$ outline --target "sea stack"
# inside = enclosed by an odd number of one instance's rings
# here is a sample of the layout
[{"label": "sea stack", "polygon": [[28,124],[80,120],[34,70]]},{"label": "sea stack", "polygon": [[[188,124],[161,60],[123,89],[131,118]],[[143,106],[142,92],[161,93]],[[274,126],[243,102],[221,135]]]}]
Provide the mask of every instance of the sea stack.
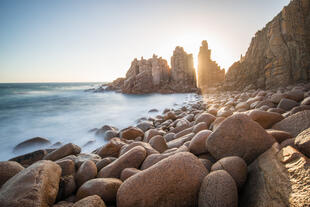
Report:
[{"label": "sea stack", "polygon": [[202,91],[208,90],[207,89],[215,86],[218,84],[223,82],[225,77],[225,70],[220,68],[216,62],[211,60],[211,51],[208,47],[208,44],[206,40],[203,40],[200,49],[198,57],[198,87],[202,89]]}]

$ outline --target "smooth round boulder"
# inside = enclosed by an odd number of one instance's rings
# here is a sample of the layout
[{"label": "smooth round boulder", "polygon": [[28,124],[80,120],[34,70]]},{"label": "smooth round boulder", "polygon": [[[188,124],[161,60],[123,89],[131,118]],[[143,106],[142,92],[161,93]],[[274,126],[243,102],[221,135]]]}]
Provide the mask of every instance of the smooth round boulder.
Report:
[{"label": "smooth round boulder", "polygon": [[196,155],[207,153],[207,149],[205,144],[207,139],[212,132],[213,131],[207,130],[202,130],[195,135],[190,142],[189,148],[190,152],[191,152]]},{"label": "smooth round boulder", "polygon": [[203,130],[209,129],[207,128],[209,127],[206,122],[201,122],[193,126],[192,132],[196,133],[195,134]]},{"label": "smooth round boulder", "polygon": [[0,206],[14,206],[33,207],[34,202],[38,206],[51,206],[55,201],[57,194],[59,186],[59,182],[61,174],[61,170],[60,166],[55,163],[50,161],[45,160],[43,161],[39,161],[33,164],[27,168],[21,171],[6,182],[2,186],[0,190]]},{"label": "smooth round boulder", "polygon": [[198,196],[200,185],[203,179],[207,174],[208,172],[199,159],[192,154],[187,152],[178,153],[161,161],[149,168],[140,172],[126,180],[120,187],[117,193],[117,206],[120,207],[133,207],[131,206],[140,207],[144,206],[153,207],[169,207],[173,206],[184,207],[192,207],[197,206]]},{"label": "smooth round boulder", "polygon": [[195,125],[201,122],[203,122],[207,124],[207,127],[209,127],[211,123],[215,120],[216,117],[213,115],[209,113],[205,113],[207,112],[201,114],[196,118],[195,123]]},{"label": "smooth round boulder", "polygon": [[258,110],[253,110],[248,114],[250,118],[260,124],[263,128],[267,129],[271,127],[276,123],[284,119],[284,118],[281,114],[273,112],[270,112]]},{"label": "smooth round boulder", "polygon": [[124,181],[130,177],[140,172],[141,172],[141,170],[134,168],[125,168],[122,172],[120,178],[123,182]]},{"label": "smooth round boulder", "polygon": [[24,167],[18,163],[14,161],[4,161],[0,162],[0,189],[5,182],[18,173],[23,170],[24,170]]},{"label": "smooth round boulder", "polygon": [[100,178],[120,178],[121,173],[123,169],[128,168],[139,168],[146,156],[146,151],[143,147],[139,146],[136,146],[121,156],[116,160],[100,170],[98,174],[99,179]]},{"label": "smooth round boulder", "polygon": [[50,160],[54,161],[60,159],[69,155],[75,155],[80,153],[81,152],[81,148],[78,146],[72,143],[67,143],[69,144],[64,145],[57,149],[47,154],[43,159],[46,160]]},{"label": "smooth round boulder", "polygon": [[63,159],[65,160],[59,160],[55,162],[61,167],[62,171],[62,176],[66,176],[75,174],[75,162],[73,160],[67,159]]},{"label": "smooth round boulder", "polygon": [[229,173],[223,170],[219,170],[209,173],[203,180],[200,188],[198,206],[201,207],[237,207],[238,205],[238,190],[236,184],[234,180],[229,174]]},{"label": "smooth round boulder", "polygon": [[149,143],[147,143],[140,141],[136,141],[127,145],[124,145],[121,149],[119,153],[119,156],[121,156],[133,148],[137,146],[141,146],[142,147],[146,150],[147,156],[151,155],[152,154],[159,154],[159,152],[152,147]]},{"label": "smooth round boulder", "polygon": [[19,150],[21,150],[25,148],[33,147],[37,146],[42,147],[48,145],[52,144],[51,143],[47,138],[38,137],[34,137],[34,138],[29,139],[22,142],[16,145],[13,150],[15,152]]},{"label": "smooth round boulder", "polygon": [[144,139],[143,141],[145,142],[149,142],[149,140],[153,137],[157,135],[163,135],[163,132],[156,129],[149,129],[149,130],[145,132]]},{"label": "smooth round boulder", "polygon": [[217,117],[215,121],[210,125],[210,129],[214,131],[218,128],[218,126],[227,118],[225,117]]},{"label": "smooth round boulder", "polygon": [[307,129],[303,131],[299,134],[298,135],[295,139],[295,142],[294,142],[297,148],[303,153],[307,156],[310,157],[310,128]]},{"label": "smooth round boulder", "polygon": [[231,157],[226,157],[219,160],[216,163],[212,165],[211,170],[212,171],[220,170],[224,170],[228,172],[232,177],[235,181],[238,188],[240,190],[246,181],[247,177],[247,165],[243,159],[237,156],[229,156]]},{"label": "smooth round boulder", "polygon": [[76,180],[77,187],[78,186],[80,186],[87,181],[96,177],[97,173],[97,169],[96,165],[93,161],[89,160],[87,160],[80,166],[75,176]]},{"label": "smooth round boulder", "polygon": [[139,128],[135,127],[130,127],[126,128],[120,131],[120,137],[124,139],[131,140],[133,140],[137,138],[138,137],[142,137],[144,136],[144,132]]},{"label": "smooth round boulder", "polygon": [[264,130],[258,123],[254,121],[246,115],[242,114],[236,114],[231,116],[224,120],[221,124],[208,138],[206,144],[208,152],[215,158],[218,160],[224,157],[231,156],[238,156],[244,159],[248,164],[255,160],[258,156],[272,146],[275,141],[275,139]]},{"label": "smooth round boulder", "polygon": [[295,101],[298,102],[302,100],[303,100],[304,96],[304,92],[301,90],[293,90],[291,91],[290,91],[286,93],[285,92],[285,97],[287,98]]},{"label": "smooth round boulder", "polygon": [[15,161],[19,163],[24,167],[27,167],[36,162],[43,159],[43,157],[47,154],[48,154],[47,150],[37,150],[35,151],[18,156],[10,159],[9,161]]},{"label": "smooth round boulder", "polygon": [[73,207],[106,207],[106,206],[103,200],[97,195],[94,195],[86,197],[81,200],[77,201],[79,202],[74,203]]},{"label": "smooth round boulder", "polygon": [[161,153],[168,149],[168,147],[164,138],[162,137],[164,136],[158,135],[153,137],[149,140],[149,144],[156,150]]},{"label": "smooth round boulder", "polygon": [[97,178],[88,181],[83,184],[78,190],[77,195],[77,199],[79,200],[92,195],[97,195],[101,197],[104,201],[105,202],[114,202],[116,199],[116,195],[118,190],[122,183],[122,181],[118,179],[114,178]]}]

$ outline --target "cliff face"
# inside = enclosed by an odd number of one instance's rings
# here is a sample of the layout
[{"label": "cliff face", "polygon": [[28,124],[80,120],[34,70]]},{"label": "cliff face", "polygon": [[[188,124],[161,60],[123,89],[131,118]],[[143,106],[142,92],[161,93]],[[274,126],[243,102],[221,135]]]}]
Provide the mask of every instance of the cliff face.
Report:
[{"label": "cliff face", "polygon": [[198,59],[198,87],[202,89],[202,91],[206,90],[211,87],[213,87],[220,83],[224,81],[225,75],[225,71],[223,68],[222,71],[216,62],[211,60],[211,50],[209,50],[207,41],[203,40],[205,41],[202,41],[202,45],[199,52]]},{"label": "cliff face", "polygon": [[196,92],[197,89],[196,84],[196,79],[195,70],[193,66],[193,59],[192,55],[187,54],[182,47],[176,47],[176,48],[171,59],[171,63],[172,67],[170,69],[166,60],[159,58],[155,55],[149,59],[145,59],[141,58],[141,60],[134,59],[131,64],[131,66],[127,72],[125,79],[120,79],[107,85],[109,90],[119,90],[124,93],[133,94],[139,94],[157,92],[163,93],[184,92]]},{"label": "cliff face", "polygon": [[253,84],[257,87],[262,88],[270,88],[289,85],[290,84],[302,81],[310,81],[310,0],[293,0],[270,22],[260,31],[256,33],[245,56],[230,67],[226,75],[225,84],[226,88],[235,89],[241,89],[248,85]]}]

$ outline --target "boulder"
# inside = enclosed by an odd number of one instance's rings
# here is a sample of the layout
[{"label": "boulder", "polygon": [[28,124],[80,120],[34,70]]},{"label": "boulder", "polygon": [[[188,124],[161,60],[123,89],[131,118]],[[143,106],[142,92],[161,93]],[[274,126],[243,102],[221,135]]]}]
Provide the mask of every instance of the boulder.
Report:
[{"label": "boulder", "polygon": [[126,145],[127,144],[120,139],[118,138],[112,138],[108,143],[99,149],[96,153],[103,158],[108,157],[115,157],[117,158],[119,154],[119,152],[122,146]]},{"label": "boulder", "polygon": [[166,141],[167,142],[172,141],[175,137],[176,134],[174,133],[168,132],[170,133],[168,133],[163,136]]},{"label": "boulder", "polygon": [[96,177],[97,173],[97,169],[96,165],[93,161],[89,160],[87,161],[85,161],[79,168],[75,176],[77,186],[80,186],[87,181]]},{"label": "boulder", "polygon": [[99,155],[92,153],[81,153],[77,155],[75,160],[75,164],[78,169],[84,162],[89,160],[94,162],[95,163],[96,163],[101,160],[101,157]]},{"label": "boulder", "polygon": [[163,132],[160,131],[156,129],[151,129],[147,131],[146,132],[144,138],[143,142],[144,141],[145,142],[149,142],[149,140],[153,137],[157,135],[163,135]]},{"label": "boulder", "polygon": [[184,144],[185,142],[189,141],[193,138],[195,134],[194,133],[190,133],[186,135],[179,138],[173,140],[167,143],[168,148],[176,148],[174,147],[178,148]]},{"label": "boulder", "polygon": [[130,177],[142,171],[135,168],[125,168],[122,172],[120,178],[123,182],[124,181]]},{"label": "boulder", "polygon": [[18,163],[14,161],[3,161],[1,162],[0,163],[0,189],[5,182],[18,173],[24,169],[24,167]]},{"label": "boulder", "polygon": [[306,97],[301,103],[301,105],[310,105],[310,97]]},{"label": "boulder", "polygon": [[271,127],[276,123],[280,121],[285,118],[281,115],[281,114],[273,112],[269,112],[258,110],[253,110],[248,114],[251,119],[259,123],[263,128],[267,129]]},{"label": "boulder", "polygon": [[38,206],[51,206],[55,201],[59,187],[59,183],[61,172],[60,166],[53,162],[44,160],[45,161],[39,161],[33,164],[27,168],[21,171],[17,174],[11,178],[4,184],[0,190],[0,206],[14,206],[33,207],[34,202]]},{"label": "boulder", "polygon": [[98,172],[104,167],[116,160],[118,158],[112,157],[108,157],[104,158],[100,161],[96,163],[97,170]]},{"label": "boulder", "polygon": [[225,117],[217,117],[215,121],[211,124],[210,129],[214,131],[215,131],[220,124],[227,118]]},{"label": "boulder", "polygon": [[137,146],[141,146],[142,147],[146,150],[147,156],[148,156],[152,154],[159,154],[159,152],[152,147],[149,143],[147,143],[140,141],[136,141],[128,145],[124,145],[121,149],[119,155],[120,156],[121,156],[133,148]]},{"label": "boulder", "polygon": [[201,123],[199,122],[203,122],[207,124],[207,127],[209,127],[211,123],[215,120],[216,117],[213,115],[209,113],[203,112],[205,113],[200,114],[197,118],[196,117],[195,124]]},{"label": "boulder", "polygon": [[122,184],[117,193],[117,206],[120,207],[133,206],[137,207],[142,206],[155,207],[159,206],[164,207],[178,206],[179,207],[186,207],[197,206],[198,195],[201,182],[208,172],[200,160],[190,153],[186,152],[184,153],[179,153],[172,156],[159,162],[155,165],[129,178]]},{"label": "boulder", "polygon": [[77,201],[79,202],[74,203],[73,207],[106,207],[106,206],[103,200],[97,195],[94,195],[86,197],[81,200]]},{"label": "boulder", "polygon": [[206,122],[201,122],[193,126],[192,132],[196,134],[197,133],[202,130],[204,130],[208,129],[209,126],[208,126]]},{"label": "boulder", "polygon": [[38,150],[22,155],[21,155],[17,157],[12,158],[8,161],[15,161],[21,164],[22,166],[27,167],[32,164],[38,161],[43,159],[44,156],[48,153],[47,150]]},{"label": "boulder", "polygon": [[15,152],[26,148],[35,147],[43,147],[51,144],[51,142],[46,138],[39,137],[35,137],[30,139],[29,139],[22,142],[16,145],[13,150]]},{"label": "boulder", "polygon": [[144,136],[144,132],[139,128],[135,127],[130,127],[126,128],[120,131],[120,137],[124,139],[131,140],[133,140],[137,138],[138,137],[142,137]]},{"label": "boulder", "polygon": [[56,200],[58,201],[63,200],[70,196],[71,195],[75,192],[77,188],[74,177],[73,175],[68,175],[70,176],[65,176],[60,178],[59,187],[59,188]]},{"label": "boulder", "polygon": [[165,140],[161,135],[157,135],[157,136],[152,137],[149,142],[150,145],[156,150],[161,153],[168,149],[168,147]]},{"label": "boulder", "polygon": [[211,171],[222,170],[224,170],[228,172],[235,181],[238,188],[240,190],[246,181],[247,177],[247,165],[243,159],[237,156],[229,156],[231,157],[226,157],[219,160],[212,166]]},{"label": "boulder", "polygon": [[238,190],[236,184],[234,180],[230,175],[230,174],[223,170],[219,170],[212,172],[206,176],[203,180],[200,188],[199,195],[198,206],[201,207],[237,207],[238,205]]},{"label": "boulder", "polygon": [[75,173],[75,164],[73,160],[67,159],[63,159],[65,160],[59,160],[55,162],[61,167],[62,171],[61,177],[62,176],[74,175]]},{"label": "boulder", "polygon": [[207,153],[207,149],[205,144],[207,139],[212,132],[213,131],[207,130],[202,130],[195,135],[190,142],[189,148],[190,152],[191,152],[196,155],[203,154],[203,153]]},{"label": "boulder", "polygon": [[116,199],[116,195],[118,190],[122,183],[122,181],[118,179],[114,178],[97,178],[88,181],[83,184],[78,190],[77,195],[77,199],[79,200],[92,195],[97,195],[101,197],[104,201],[105,202],[114,202]]},{"label": "boulder", "polygon": [[241,114],[235,114],[225,120],[221,124],[208,138],[206,143],[207,145],[207,149],[211,154],[214,158],[219,159],[229,156],[238,156],[244,159],[247,163],[251,163],[257,157],[262,153],[266,151],[276,140],[270,135],[256,122],[250,119],[247,115]]},{"label": "boulder", "polygon": [[303,153],[307,156],[310,157],[310,128],[307,129],[303,131],[299,134],[298,135],[295,139],[295,141],[294,143],[297,148]]},{"label": "boulder", "polygon": [[73,207],[74,203],[66,201],[61,201],[57,203],[52,206],[53,207]]},{"label": "boulder", "polygon": [[143,147],[139,146],[136,146],[121,156],[116,160],[100,170],[98,174],[99,179],[100,178],[120,178],[121,173],[123,169],[128,168],[139,168],[146,156],[146,151]]},{"label": "boulder", "polygon": [[310,184],[309,175],[310,177],[309,159],[292,147],[288,146],[281,149],[278,143],[275,143],[270,149],[257,158],[258,159],[249,166],[248,177],[247,181],[242,190],[239,201],[240,201],[239,206],[263,207],[272,206],[308,206],[310,202],[310,190],[309,186]]},{"label": "boulder", "polygon": [[285,97],[289,99],[293,100],[297,102],[301,102],[299,101],[303,100],[304,96],[304,92],[301,90],[294,90],[290,91],[286,93],[285,92]]},{"label": "boulder", "polygon": [[302,111],[288,117],[279,122],[272,127],[274,129],[285,131],[289,133],[294,137],[295,137],[301,132],[306,129],[310,127],[310,110],[305,110],[307,111]]},{"label": "boulder", "polygon": [[289,139],[293,137],[290,133],[284,131],[272,129],[267,129],[266,132],[275,138],[275,140],[279,143],[283,142],[284,140]]},{"label": "boulder", "polygon": [[153,123],[149,121],[142,121],[144,122],[140,122],[137,126],[137,128],[139,128],[144,132],[145,132],[150,129],[153,129],[154,127]]},{"label": "boulder", "polygon": [[283,97],[277,107],[277,108],[284,109],[282,110],[288,111],[292,109],[294,107],[298,105],[299,104],[295,101],[290,99],[284,98]]},{"label": "boulder", "polygon": [[80,153],[81,152],[81,148],[75,144],[69,143],[47,154],[43,159],[47,160],[51,160],[54,161],[60,159],[69,155],[75,155]]},{"label": "boulder", "polygon": [[199,158],[200,162],[201,161],[208,171],[209,173],[211,170],[211,168],[213,164],[210,160],[206,159]]}]

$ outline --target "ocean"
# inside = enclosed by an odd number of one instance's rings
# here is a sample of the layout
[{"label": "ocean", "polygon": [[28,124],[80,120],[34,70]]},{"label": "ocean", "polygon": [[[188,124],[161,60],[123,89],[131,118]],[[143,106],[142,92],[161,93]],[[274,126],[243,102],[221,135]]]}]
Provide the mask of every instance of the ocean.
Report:
[{"label": "ocean", "polygon": [[[14,146],[23,141],[35,137],[41,137],[48,138],[52,144],[59,141],[65,144],[71,142],[83,147],[89,140],[96,140],[92,144],[82,148],[82,152],[90,152],[106,143],[104,139],[95,136],[94,132],[90,132],[91,129],[98,128],[104,125],[109,125],[114,126],[120,129],[136,124],[137,119],[144,117],[153,117],[161,113],[166,108],[171,108],[183,105],[195,100],[195,94],[158,94],[136,95],[128,95],[114,92],[94,93],[85,91],[86,89],[98,87],[101,83],[2,83],[0,86],[0,161],[7,160],[13,157],[38,149],[37,147],[28,148],[24,150],[13,152]],[[157,108],[160,112],[149,113],[149,109]]]}]

